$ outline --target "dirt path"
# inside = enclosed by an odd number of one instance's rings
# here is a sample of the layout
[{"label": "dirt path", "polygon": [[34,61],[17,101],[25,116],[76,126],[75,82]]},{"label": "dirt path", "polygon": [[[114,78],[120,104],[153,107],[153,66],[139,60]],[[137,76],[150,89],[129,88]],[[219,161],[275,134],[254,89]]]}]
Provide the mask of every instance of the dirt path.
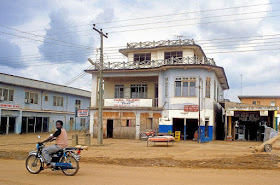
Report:
[{"label": "dirt path", "polygon": [[77,184],[81,184],[85,185],[90,184],[96,184],[100,185],[107,184],[117,185],[132,184],[159,184],[163,185],[168,184],[195,184],[200,185],[211,184],[215,185],[222,184],[232,185],[239,184],[239,185],[246,184],[255,184],[253,185],[261,184],[272,185],[279,184],[279,178],[280,172],[276,170],[235,170],[201,169],[189,169],[165,167],[153,167],[149,168],[145,167],[132,167],[113,165],[104,165],[81,163],[81,168],[77,175],[73,177],[66,177],[60,172],[53,172],[49,170],[44,171],[37,175],[29,174],[25,169],[23,160],[0,160],[1,167],[0,168],[0,185],[16,185],[20,184],[24,185],[51,184],[49,185],[58,184],[62,185]]},{"label": "dirt path", "polygon": [[[280,150],[273,150],[271,154],[265,153],[252,153],[254,147],[261,144],[260,142],[236,142],[215,141],[208,143],[199,144],[193,141],[183,141],[174,143],[174,146],[166,147],[167,146],[158,144],[155,146],[146,147],[146,142],[137,140],[115,139],[104,139],[104,146],[96,146],[96,139],[92,139],[92,145],[88,151],[82,151],[82,161],[101,165],[106,164],[128,166],[148,167],[155,166],[190,168],[204,168],[227,169],[279,169],[280,165]],[[37,134],[27,134],[25,135],[12,135],[0,136],[0,159],[17,159],[22,160],[26,158],[29,151],[34,150],[37,139]],[[42,138],[47,138],[50,134],[42,134]],[[82,136],[79,139],[81,145],[83,142]],[[68,133],[70,139],[73,133]],[[69,144],[73,143],[69,138]]]}]

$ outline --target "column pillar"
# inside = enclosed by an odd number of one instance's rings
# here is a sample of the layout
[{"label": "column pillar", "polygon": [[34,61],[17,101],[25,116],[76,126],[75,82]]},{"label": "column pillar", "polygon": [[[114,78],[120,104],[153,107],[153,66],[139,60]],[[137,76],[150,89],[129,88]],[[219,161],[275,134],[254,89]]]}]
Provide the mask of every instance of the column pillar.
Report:
[{"label": "column pillar", "polygon": [[94,110],[90,110],[90,121],[89,128],[89,132],[93,138],[93,134],[94,122],[94,117],[95,111]]},{"label": "column pillar", "polygon": [[[15,133],[18,134],[21,132],[22,122],[22,110],[19,110],[19,113],[17,118],[16,119],[16,124]],[[43,126],[43,122],[42,120],[42,124]]]},{"label": "column pillar", "polygon": [[164,83],[163,76],[160,74],[159,73],[158,80],[158,107],[163,107],[163,98],[164,94],[163,91],[164,93],[164,89],[163,86],[164,88]]},{"label": "column pillar", "polygon": [[140,112],[136,112],[136,134],[135,139],[139,140],[137,139],[139,139],[140,131]]},{"label": "column pillar", "polygon": [[228,120],[226,113],[225,115],[225,121],[224,126],[224,130],[225,134],[224,132],[225,136],[224,134],[224,140],[228,139],[227,138],[228,133],[227,126],[227,118]]},{"label": "column pillar", "polygon": [[[97,106],[98,87],[98,74],[94,74],[96,73],[92,74],[92,81],[91,98],[91,102],[90,107],[92,108],[96,108]],[[94,121],[94,115],[96,111],[94,110],[90,110],[90,115],[89,128],[89,132],[93,138]]]},{"label": "column pillar", "polygon": [[89,106],[93,107],[96,107],[97,105],[98,88],[98,75],[96,74],[92,74],[92,83],[91,98],[91,105]]},{"label": "column pillar", "polygon": [[6,134],[9,134],[9,118],[11,117],[7,117],[6,131]]},{"label": "column pillar", "polygon": [[228,123],[228,136],[232,137],[232,117],[231,116],[227,117],[229,118]]}]

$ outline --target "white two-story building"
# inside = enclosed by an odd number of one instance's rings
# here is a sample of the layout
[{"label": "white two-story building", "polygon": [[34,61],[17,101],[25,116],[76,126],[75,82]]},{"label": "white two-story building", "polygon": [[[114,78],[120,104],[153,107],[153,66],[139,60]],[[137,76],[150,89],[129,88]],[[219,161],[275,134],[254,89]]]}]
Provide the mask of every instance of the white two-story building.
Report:
[{"label": "white two-story building", "polygon": [[[123,138],[139,138],[139,133],[153,130],[162,133],[181,131],[182,135],[187,139],[193,139],[195,133],[198,129],[199,107],[200,109],[201,140],[206,141],[214,140],[217,136],[223,139],[224,129],[222,121],[222,108],[219,103],[219,100],[223,100],[223,91],[229,88],[226,75],[223,68],[216,65],[213,59],[207,58],[201,47],[192,40],[165,40],[167,41],[131,43],[127,43],[127,48],[118,50],[129,59],[124,62],[104,63],[104,94],[103,129],[104,137]],[[91,116],[90,121],[90,132],[95,136],[97,135],[98,115],[98,64],[97,63],[92,70],[85,71],[92,74]]]}]

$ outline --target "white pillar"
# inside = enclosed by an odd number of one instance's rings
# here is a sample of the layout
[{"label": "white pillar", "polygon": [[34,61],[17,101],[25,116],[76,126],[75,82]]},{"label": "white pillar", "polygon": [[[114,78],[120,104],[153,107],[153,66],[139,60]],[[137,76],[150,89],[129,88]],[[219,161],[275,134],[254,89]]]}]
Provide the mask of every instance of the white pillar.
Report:
[{"label": "white pillar", "polygon": [[98,85],[98,75],[96,74],[92,74],[92,83],[91,98],[91,107],[96,107],[97,105]]},{"label": "white pillar", "polygon": [[11,117],[7,117],[6,131],[6,134],[9,134],[9,125],[10,127],[9,122],[9,118]]},{"label": "white pillar", "polygon": [[164,80],[162,75],[160,74],[159,73],[158,80],[158,107],[163,107],[163,100],[164,92],[163,94],[164,90],[163,92],[164,88],[163,89],[164,85]]},{"label": "white pillar", "polygon": [[[92,75],[92,81],[91,98],[91,103],[90,105],[91,109],[93,109],[97,107],[97,103],[98,89],[98,75],[99,74],[95,73],[93,74]],[[94,115],[96,111],[93,110],[90,110],[90,115],[89,130],[89,134],[90,132],[91,136],[93,136],[94,122]]]},{"label": "white pillar", "polygon": [[[21,132],[22,124],[22,110],[19,110],[19,114],[17,118],[16,119],[15,129],[15,133],[18,134]],[[43,126],[43,122],[42,120],[42,124]]]},{"label": "white pillar", "polygon": [[94,117],[95,111],[94,110],[90,110],[90,121],[89,128],[89,132],[91,135],[92,137],[93,135],[94,121]]},{"label": "white pillar", "polygon": [[135,139],[139,139],[140,131],[140,112],[136,112],[136,134]]}]

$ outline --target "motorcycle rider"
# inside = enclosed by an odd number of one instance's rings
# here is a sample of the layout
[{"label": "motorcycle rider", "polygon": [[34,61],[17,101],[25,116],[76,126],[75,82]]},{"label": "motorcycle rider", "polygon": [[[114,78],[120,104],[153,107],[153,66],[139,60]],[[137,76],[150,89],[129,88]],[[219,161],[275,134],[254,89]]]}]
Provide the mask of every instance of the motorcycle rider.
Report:
[{"label": "motorcycle rider", "polygon": [[52,166],[50,162],[51,162],[51,157],[50,155],[57,152],[58,151],[68,146],[67,132],[66,131],[63,127],[63,123],[61,120],[57,120],[56,123],[56,127],[57,129],[55,133],[50,136],[45,140],[39,143],[42,143],[50,141],[54,138],[56,137],[56,143],[57,144],[46,147],[42,150],[42,153],[47,163],[47,164],[44,169],[49,168]]}]

